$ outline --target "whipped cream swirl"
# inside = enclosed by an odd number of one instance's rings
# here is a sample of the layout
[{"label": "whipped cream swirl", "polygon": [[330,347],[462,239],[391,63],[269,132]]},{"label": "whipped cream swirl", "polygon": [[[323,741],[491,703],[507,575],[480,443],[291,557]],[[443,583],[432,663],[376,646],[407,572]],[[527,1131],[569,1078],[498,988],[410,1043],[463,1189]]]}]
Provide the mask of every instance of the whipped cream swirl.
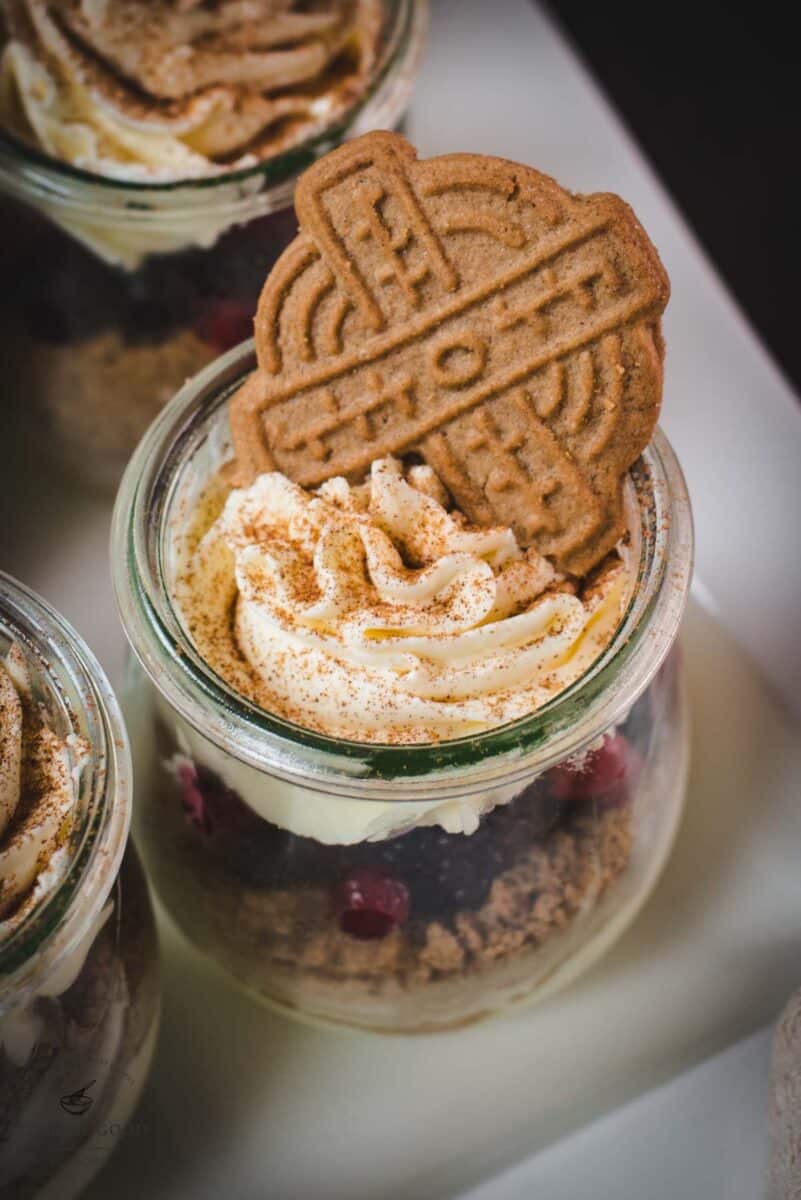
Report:
[{"label": "whipped cream swirl", "polygon": [[430,468],[415,465],[405,478],[400,462],[390,458],[374,462],[368,483],[356,487],[337,477],[310,494],[278,473],[263,474],[247,489],[232,491],[216,521],[188,549],[177,580],[176,599],[197,650],[217,673],[263,708],[329,735],[370,742],[429,742],[474,733],[529,714],[581,675],[609,640],[620,619],[628,589],[628,571],[617,557],[582,596],[533,550],[522,552],[510,528],[471,528],[458,513],[447,510],[448,497]]},{"label": "whipped cream swirl", "polygon": [[0,124],[46,153],[92,173],[125,180],[152,182],[192,178],[250,165],[279,152],[326,126],[360,95],[373,68],[382,17],[379,0],[326,0],[300,5],[292,0],[61,0],[0,0],[0,24],[5,21],[7,42],[0,61]]},{"label": "whipped cream swirl", "polygon": [[29,672],[22,650],[14,644],[4,661],[0,658],[0,940],[43,895],[57,884],[68,864],[67,840],[73,823],[77,797],[76,778],[84,757],[83,744],[77,738],[62,739],[50,728],[32,692]]}]

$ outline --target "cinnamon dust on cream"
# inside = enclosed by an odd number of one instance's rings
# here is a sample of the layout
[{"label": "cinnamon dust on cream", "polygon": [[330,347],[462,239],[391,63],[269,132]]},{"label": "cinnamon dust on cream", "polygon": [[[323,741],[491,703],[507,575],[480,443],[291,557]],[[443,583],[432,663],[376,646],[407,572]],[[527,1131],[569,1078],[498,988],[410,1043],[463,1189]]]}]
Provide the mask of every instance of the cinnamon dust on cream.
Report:
[{"label": "cinnamon dust on cream", "polygon": [[367,482],[355,486],[337,477],[308,492],[276,471],[259,476],[250,486],[225,494],[218,479],[207,490],[187,527],[177,532],[174,598],[189,635],[203,660],[231,687],[267,711],[292,722],[338,738],[379,743],[435,742],[478,732],[527,716],[579,677],[609,642],[625,609],[632,581],[623,554],[616,551],[585,582],[566,578],[532,547],[523,552],[510,529],[472,527],[456,509],[431,467],[386,458],[374,462]]}]

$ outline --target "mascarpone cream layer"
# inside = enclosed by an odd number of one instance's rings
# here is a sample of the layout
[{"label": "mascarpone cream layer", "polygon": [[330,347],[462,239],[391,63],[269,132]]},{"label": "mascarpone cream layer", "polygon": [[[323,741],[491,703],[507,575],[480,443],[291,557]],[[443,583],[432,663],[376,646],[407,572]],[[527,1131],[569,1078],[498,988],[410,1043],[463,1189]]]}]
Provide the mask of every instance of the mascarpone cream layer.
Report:
[{"label": "mascarpone cream layer", "polygon": [[359,742],[426,743],[473,734],[530,714],[581,676],[610,640],[622,616],[630,588],[629,571],[621,558],[612,559],[594,583],[579,591],[533,550],[521,551],[511,530],[473,528],[448,507],[448,497],[428,467],[412,467],[405,477],[400,462],[387,458],[374,463],[368,482],[357,487],[335,478],[310,494],[278,473],[263,474],[248,488],[231,492],[220,514],[200,536],[188,536],[180,552],[175,597],[190,636],[207,664],[233,687],[269,712],[326,734]]},{"label": "mascarpone cream layer", "polygon": [[278,153],[327,125],[359,97],[373,68],[381,21],[379,0],[326,0],[300,5],[289,0],[227,0],[216,3],[179,0],[0,0],[7,40],[0,61],[0,125],[49,155],[96,175],[136,182],[166,182],[200,177],[250,165]]},{"label": "mascarpone cream layer", "polygon": [[73,824],[77,799],[77,775],[82,765],[83,751],[75,739],[63,739],[49,726],[31,690],[30,676],[23,652],[15,644],[0,665],[0,942],[43,895],[56,887],[68,865],[66,843]]}]

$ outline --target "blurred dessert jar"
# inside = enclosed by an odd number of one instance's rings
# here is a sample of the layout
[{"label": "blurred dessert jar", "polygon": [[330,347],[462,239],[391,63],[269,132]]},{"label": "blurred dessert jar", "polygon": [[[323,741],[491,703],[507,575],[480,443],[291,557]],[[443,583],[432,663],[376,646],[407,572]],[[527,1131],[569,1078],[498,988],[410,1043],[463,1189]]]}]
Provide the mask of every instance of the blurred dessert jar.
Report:
[{"label": "blurred dessert jar", "polygon": [[131,777],[128,744],[117,705],[96,661],[70,628],[44,602],[8,576],[0,575],[0,1181],[15,1198],[51,1196],[66,1200],[80,1192],[127,1128],[150,1064],[158,1024],[159,980],[156,934],[145,879],[132,846],[128,846]]},{"label": "blurred dessert jar", "polygon": [[517,1000],[541,996],[580,973],[619,935],[645,900],[666,859],[682,808],[688,748],[686,706],[675,656],[670,658],[690,579],[692,542],[689,508],[681,473],[665,440],[658,436],[629,474],[626,535],[589,580],[572,585],[536,553],[522,551],[510,529],[470,527],[431,469],[414,461],[378,460],[363,484],[336,479],[307,491],[274,471],[233,492],[223,467],[232,459],[228,399],[253,362],[245,349],[192,383],[161,417],[137,451],[121,488],[115,519],[115,584],[126,632],[145,671],[132,664],[126,704],[139,777],[138,829],[158,891],[187,935],[256,995],[307,1015],[374,1030],[429,1031],[478,1019]]},{"label": "blurred dessert jar", "polygon": [[251,335],[253,311],[266,271],[296,231],[291,195],[298,172],[323,150],[365,128],[396,125],[408,104],[421,54],[426,18],[424,0],[323,0],[310,4],[273,0],[202,3],[198,0],[58,0],[0,0],[0,188],[3,217],[0,257],[5,275],[20,282],[4,300],[3,324],[20,397],[44,416],[36,431],[83,480],[114,486],[131,451],[154,415],[183,381],[220,352]]}]

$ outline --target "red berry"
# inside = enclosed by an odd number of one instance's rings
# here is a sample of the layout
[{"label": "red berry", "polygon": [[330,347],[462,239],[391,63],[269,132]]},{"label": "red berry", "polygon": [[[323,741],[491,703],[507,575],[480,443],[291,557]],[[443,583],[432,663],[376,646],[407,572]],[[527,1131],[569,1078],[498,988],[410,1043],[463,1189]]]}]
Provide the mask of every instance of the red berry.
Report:
[{"label": "red berry", "polygon": [[339,918],[342,931],[360,939],[370,939],[383,938],[405,922],[409,914],[410,902],[408,889],[402,882],[372,867],[363,866],[355,868],[335,886],[332,897],[334,909]]},{"label": "red berry", "polygon": [[198,785],[198,775],[193,763],[185,762],[179,765],[176,772],[181,789],[181,796],[184,810],[190,822],[202,833],[207,836],[211,834],[212,824],[204,797]]},{"label": "red berry", "polygon": [[176,773],[181,790],[182,803],[189,821],[205,836],[230,835],[241,838],[250,836],[259,824],[259,819],[234,791],[226,786],[219,777],[203,766],[198,766],[188,761],[183,761],[178,765]]},{"label": "red berry", "polygon": [[633,752],[623,734],[613,734],[606,737],[601,747],[587,754],[576,767],[562,764],[549,771],[549,781],[552,794],[560,799],[596,799],[606,796],[619,789],[630,773],[633,763]]},{"label": "red berry", "polygon": [[253,303],[230,299],[218,299],[200,314],[195,324],[195,331],[200,339],[213,347],[220,353],[230,349],[253,335]]}]

